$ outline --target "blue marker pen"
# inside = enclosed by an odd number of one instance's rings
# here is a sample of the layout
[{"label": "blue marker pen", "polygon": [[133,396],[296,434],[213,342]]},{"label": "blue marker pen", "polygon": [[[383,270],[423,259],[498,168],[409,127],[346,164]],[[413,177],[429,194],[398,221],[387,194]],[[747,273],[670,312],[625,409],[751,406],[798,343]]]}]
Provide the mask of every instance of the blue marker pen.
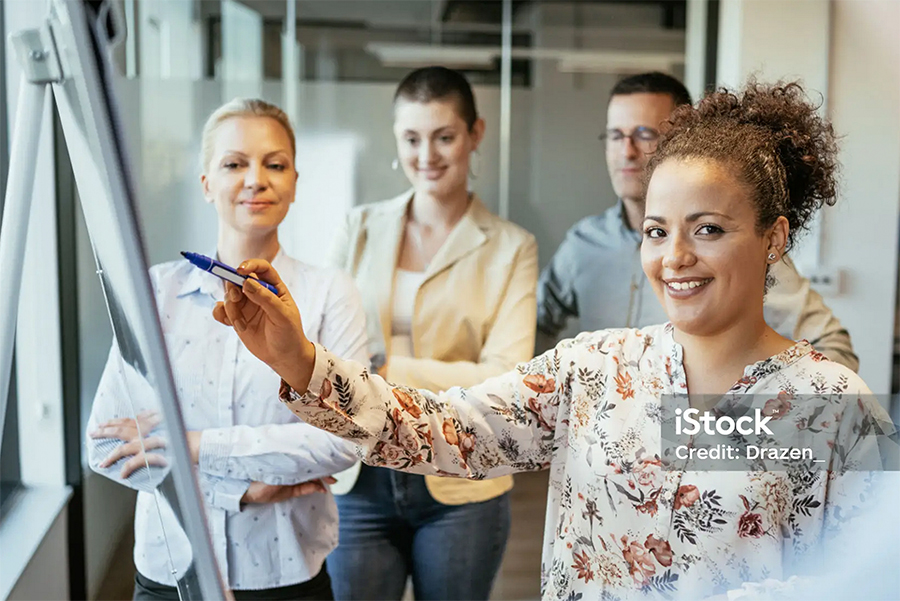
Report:
[{"label": "blue marker pen", "polygon": [[[200,254],[189,252],[180,252],[186,259],[195,266],[237,286],[242,287],[244,282],[249,276],[245,276],[240,274],[233,268],[218,261]],[[274,294],[278,295],[278,291],[273,285],[255,278],[258,283],[269,290]]]}]

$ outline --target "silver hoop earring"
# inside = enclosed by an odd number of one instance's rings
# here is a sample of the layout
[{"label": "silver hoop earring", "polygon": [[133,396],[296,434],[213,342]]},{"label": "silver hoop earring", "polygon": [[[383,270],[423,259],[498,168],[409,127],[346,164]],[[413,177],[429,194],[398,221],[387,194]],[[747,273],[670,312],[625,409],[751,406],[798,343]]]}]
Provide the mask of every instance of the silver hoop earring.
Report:
[{"label": "silver hoop earring", "polygon": [[396,157],[392,162],[391,165],[391,169],[395,171],[399,170],[399,161]]},{"label": "silver hoop earring", "polygon": [[480,171],[480,156],[478,151],[473,151],[470,155],[469,174],[472,179],[477,179]]},{"label": "silver hoop earring", "polygon": [[769,253],[767,258],[770,262],[774,262],[775,261],[777,257],[776,253],[772,252],[773,253]]}]

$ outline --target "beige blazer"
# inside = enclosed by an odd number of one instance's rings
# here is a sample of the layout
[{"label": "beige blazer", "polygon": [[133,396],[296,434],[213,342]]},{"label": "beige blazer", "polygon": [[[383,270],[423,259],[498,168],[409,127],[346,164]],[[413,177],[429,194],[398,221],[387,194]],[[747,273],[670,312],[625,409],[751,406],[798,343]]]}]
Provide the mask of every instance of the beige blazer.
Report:
[{"label": "beige blazer", "polygon": [[[371,357],[387,357],[387,381],[437,392],[456,386],[471,386],[512,369],[516,364],[532,358],[536,326],[536,290],[538,263],[536,239],[529,232],[488,212],[477,196],[430,263],[416,297],[412,325],[413,357],[391,357],[393,283],[412,190],[393,199],[353,208],[333,246],[330,263],[352,274],[362,295],[366,310]],[[512,486],[511,476],[481,481],[470,481],[428,476],[425,481],[429,491],[438,502],[454,505],[487,500],[507,492]],[[341,488],[350,490],[346,481]]]}]

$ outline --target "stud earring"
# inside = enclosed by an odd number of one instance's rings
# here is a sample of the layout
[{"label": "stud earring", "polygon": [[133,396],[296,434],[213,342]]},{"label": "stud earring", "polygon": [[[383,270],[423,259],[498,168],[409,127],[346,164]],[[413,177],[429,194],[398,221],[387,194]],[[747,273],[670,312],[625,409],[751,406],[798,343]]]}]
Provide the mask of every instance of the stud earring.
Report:
[{"label": "stud earring", "polygon": [[772,252],[768,254],[768,258],[767,256],[769,262],[773,262],[775,261],[777,257],[776,253]]},{"label": "stud earring", "polygon": [[399,167],[399,160],[396,158],[392,161],[391,166],[392,170],[397,171]]}]

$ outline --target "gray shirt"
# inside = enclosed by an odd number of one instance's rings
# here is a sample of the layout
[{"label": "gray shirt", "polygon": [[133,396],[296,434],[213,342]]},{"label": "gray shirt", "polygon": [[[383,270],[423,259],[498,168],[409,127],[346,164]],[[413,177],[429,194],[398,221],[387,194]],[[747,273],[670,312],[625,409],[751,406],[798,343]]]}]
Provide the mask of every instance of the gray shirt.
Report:
[{"label": "gray shirt", "polygon": [[[628,228],[623,205],[620,201],[602,214],[583,218],[573,226],[540,277],[537,291],[539,331],[546,336],[557,338],[571,317],[578,318],[581,332],[622,327],[641,327],[669,321],[643,271],[640,259],[641,233]],[[782,261],[772,266],[770,273],[777,282],[767,291],[764,312],[767,323],[782,335],[793,340],[806,339],[820,352],[854,370],[858,370],[858,359],[853,351],[849,335],[806,278],[799,274],[786,255]]]}]

